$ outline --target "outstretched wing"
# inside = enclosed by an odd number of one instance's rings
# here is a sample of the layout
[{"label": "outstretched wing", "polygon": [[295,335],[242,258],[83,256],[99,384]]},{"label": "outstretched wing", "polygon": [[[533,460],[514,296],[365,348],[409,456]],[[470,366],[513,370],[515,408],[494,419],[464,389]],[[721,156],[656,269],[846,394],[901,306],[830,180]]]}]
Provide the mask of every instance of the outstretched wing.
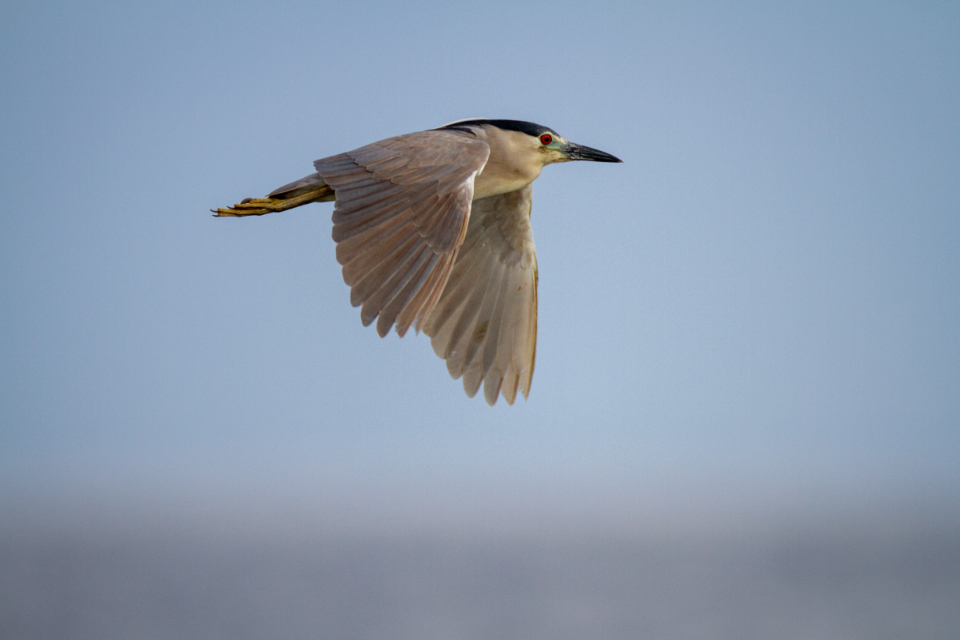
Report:
[{"label": "outstretched wing", "polygon": [[419,331],[437,303],[450,275],[458,249],[464,239],[470,215],[475,176],[483,169],[489,155],[489,145],[456,131],[426,131],[391,138],[315,162],[317,173],[336,193],[333,235],[345,282],[351,287],[351,304],[362,307],[361,318],[365,327],[378,317],[377,330],[384,337],[395,323],[398,334],[402,336],[413,323]]},{"label": "outstretched wing", "polygon": [[463,377],[464,388],[470,397],[474,397],[482,381],[486,401],[493,406],[501,392],[509,405],[514,402],[518,388],[528,396],[534,368],[537,322],[537,264],[530,220],[532,184],[518,190],[474,201],[466,237],[461,247],[450,277],[439,301],[423,328],[438,356],[445,359],[451,376],[455,378]]}]

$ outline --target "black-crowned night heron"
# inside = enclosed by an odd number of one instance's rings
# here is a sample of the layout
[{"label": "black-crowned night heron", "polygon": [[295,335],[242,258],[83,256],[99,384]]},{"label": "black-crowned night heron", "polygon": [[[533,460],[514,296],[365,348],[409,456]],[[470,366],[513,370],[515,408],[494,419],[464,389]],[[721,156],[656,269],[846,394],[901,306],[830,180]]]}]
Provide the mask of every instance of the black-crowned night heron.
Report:
[{"label": "black-crowned night heron", "polygon": [[377,331],[382,338],[393,325],[402,337],[411,325],[429,335],[436,354],[445,360],[452,378],[463,377],[464,390],[472,398],[483,382],[485,400],[493,406],[500,393],[512,405],[518,389],[527,397],[534,369],[537,323],[537,264],[530,220],[533,182],[547,164],[577,160],[622,162],[610,154],[569,142],[550,128],[524,121],[473,119],[455,122],[433,130],[397,136],[315,162],[316,173],[275,190],[265,198],[248,199],[232,207],[213,210],[217,216],[249,216],[281,211],[309,203],[335,200],[333,236],[345,283],[351,287],[351,303],[361,307],[361,319],[365,326],[377,319]]}]

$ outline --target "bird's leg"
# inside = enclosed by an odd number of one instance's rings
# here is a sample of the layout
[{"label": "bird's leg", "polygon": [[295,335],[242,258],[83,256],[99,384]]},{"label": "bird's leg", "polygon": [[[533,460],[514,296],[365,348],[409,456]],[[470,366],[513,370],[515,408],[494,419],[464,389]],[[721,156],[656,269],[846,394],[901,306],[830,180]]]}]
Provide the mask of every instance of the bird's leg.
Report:
[{"label": "bird's leg", "polygon": [[322,188],[305,193],[292,198],[281,199],[275,198],[248,198],[239,203],[227,208],[210,209],[217,217],[240,217],[254,215],[258,216],[294,208],[305,204],[323,199],[332,199],[330,188],[325,185]]},{"label": "bird's leg", "polygon": [[218,217],[238,217],[254,215],[262,215],[290,208],[285,201],[269,198],[248,198],[237,204],[227,208],[210,209]]}]

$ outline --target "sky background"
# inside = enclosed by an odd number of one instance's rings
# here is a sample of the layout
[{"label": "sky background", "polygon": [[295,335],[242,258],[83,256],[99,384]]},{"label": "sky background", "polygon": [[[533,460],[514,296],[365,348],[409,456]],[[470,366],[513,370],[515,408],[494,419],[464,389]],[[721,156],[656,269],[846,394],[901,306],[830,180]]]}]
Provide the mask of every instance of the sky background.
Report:
[{"label": "sky background", "polygon": [[[353,528],[720,528],[856,514],[952,513],[960,499],[960,6],[955,3],[405,3],[29,2],[0,7],[0,504],[9,513],[233,522],[237,526]],[[312,161],[378,140],[471,117],[526,119],[624,159],[623,165],[579,163],[548,167],[535,184],[533,218],[540,272],[537,365],[529,400],[489,408],[481,398],[468,399],[422,336],[380,338],[361,324],[335,260],[328,203],[258,218],[214,219],[207,210],[259,195],[312,172]]]}]

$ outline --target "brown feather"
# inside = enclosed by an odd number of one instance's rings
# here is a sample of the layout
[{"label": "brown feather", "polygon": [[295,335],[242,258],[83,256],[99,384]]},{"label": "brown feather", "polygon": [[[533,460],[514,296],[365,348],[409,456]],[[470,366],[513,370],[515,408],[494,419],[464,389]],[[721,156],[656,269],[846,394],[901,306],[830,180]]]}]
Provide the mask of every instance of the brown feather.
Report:
[{"label": "brown feather", "polygon": [[536,323],[536,261],[529,219],[531,187],[474,201],[471,218],[453,270],[439,302],[425,324],[425,329],[437,354],[447,360],[448,369],[453,377],[463,377],[464,390],[473,396],[482,384],[487,402],[493,404],[500,394],[511,404],[519,390],[528,395],[535,357]]},{"label": "brown feather", "polygon": [[458,248],[465,238],[473,194],[473,177],[481,171],[489,155],[488,144],[463,133],[439,130],[399,136],[315,162],[317,173],[336,193],[333,236],[337,244],[337,259],[343,266],[344,279],[351,287],[351,303],[362,306],[361,319],[367,325],[379,316],[378,331],[383,336],[395,323],[401,336],[414,322],[418,328],[425,324],[437,302],[450,275]]}]

